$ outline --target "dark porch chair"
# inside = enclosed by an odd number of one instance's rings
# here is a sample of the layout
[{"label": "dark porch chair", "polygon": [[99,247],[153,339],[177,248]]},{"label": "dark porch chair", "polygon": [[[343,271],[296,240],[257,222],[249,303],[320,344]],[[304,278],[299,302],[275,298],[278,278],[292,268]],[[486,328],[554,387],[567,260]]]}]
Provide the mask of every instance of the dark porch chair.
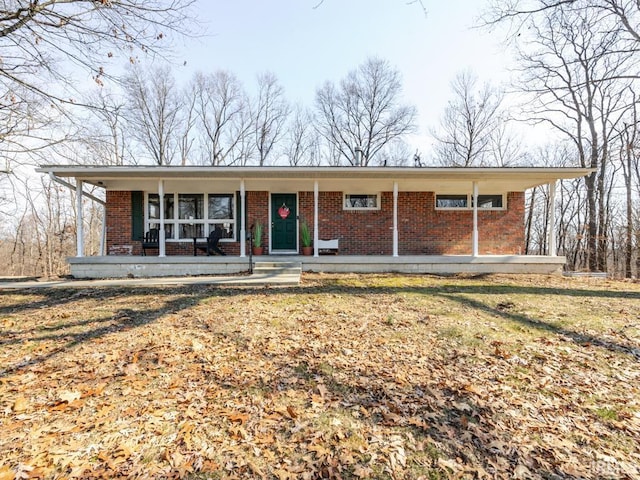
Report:
[{"label": "dark porch chair", "polygon": [[143,256],[146,256],[146,249],[159,249],[159,229],[154,228],[146,232],[142,244]]},{"label": "dark porch chair", "polygon": [[206,245],[197,245],[198,249],[206,252],[208,256],[217,254],[223,256],[227,255],[218,247],[219,240],[223,237],[223,230],[217,225],[209,235]]}]

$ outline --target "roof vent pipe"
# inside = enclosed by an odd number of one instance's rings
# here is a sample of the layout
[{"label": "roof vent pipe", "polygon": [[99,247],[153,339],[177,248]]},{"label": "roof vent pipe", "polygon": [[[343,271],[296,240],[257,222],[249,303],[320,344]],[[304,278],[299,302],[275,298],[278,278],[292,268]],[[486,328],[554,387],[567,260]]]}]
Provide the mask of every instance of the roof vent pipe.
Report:
[{"label": "roof vent pipe", "polygon": [[357,145],[355,148],[355,165],[358,166],[362,166],[363,152],[361,146]]}]

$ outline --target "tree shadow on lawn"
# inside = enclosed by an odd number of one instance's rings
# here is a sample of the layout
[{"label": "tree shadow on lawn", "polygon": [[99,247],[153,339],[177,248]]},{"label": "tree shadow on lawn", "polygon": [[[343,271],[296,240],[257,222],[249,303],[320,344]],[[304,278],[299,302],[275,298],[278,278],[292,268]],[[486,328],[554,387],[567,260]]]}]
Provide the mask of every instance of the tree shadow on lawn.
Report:
[{"label": "tree shadow on lawn", "polygon": [[313,294],[334,293],[360,295],[395,294],[417,294],[423,296],[440,297],[460,304],[469,308],[478,310],[494,316],[538,330],[569,338],[578,344],[596,346],[613,352],[627,354],[640,361],[640,345],[632,343],[621,343],[602,339],[596,336],[579,332],[547,322],[541,319],[531,318],[525,315],[509,311],[469,297],[464,295],[535,295],[541,298],[553,296],[583,297],[640,300],[640,292],[633,291],[585,290],[570,288],[565,289],[559,288],[519,286],[507,285],[466,285],[446,284],[439,286],[408,286],[404,287],[384,286],[344,286],[333,282],[319,287],[301,287],[287,292],[301,294]]},{"label": "tree shadow on lawn", "polygon": [[603,339],[591,334],[582,333],[563,327],[546,322],[540,319],[532,318],[526,315],[508,311],[508,308],[502,308],[491,306],[483,302],[464,296],[447,293],[438,293],[436,295],[475,310],[482,311],[492,316],[498,317],[510,322],[516,323],[534,329],[551,333],[555,335],[571,339],[574,342],[583,346],[596,346],[617,353],[621,353],[633,357],[635,360],[640,361],[640,345],[634,344],[630,341],[627,344]]},{"label": "tree shadow on lawn", "polygon": [[[84,342],[98,339],[106,335],[136,329],[151,324],[164,315],[177,313],[196,305],[211,295],[211,291],[187,287],[160,289],[114,289],[104,288],[83,290],[79,292],[72,290],[49,289],[37,292],[41,299],[36,302],[17,307],[4,307],[10,311],[1,313],[25,313],[34,308],[37,314],[46,315],[46,307],[63,307],[75,301],[90,298],[107,302],[125,295],[149,296],[149,304],[154,307],[137,310],[129,308],[118,309],[112,314],[105,317],[89,318],[26,330],[10,331],[0,327],[1,340],[0,346],[30,342],[59,341],[61,345],[42,355],[29,356],[11,365],[7,365],[0,369],[0,379],[25,368],[40,364],[58,355],[65,353]],[[95,327],[77,332],[63,332],[68,328],[93,326]],[[163,302],[163,296],[176,296],[180,297]],[[60,331],[61,333],[37,335],[42,332]]]},{"label": "tree shadow on lawn", "polygon": [[508,285],[464,285],[446,284],[433,288],[437,291],[447,293],[458,293],[477,294],[500,295],[511,294],[522,295],[555,296],[602,298],[640,300],[640,291],[632,291],[624,290],[620,291],[603,289],[602,290],[549,287],[539,287]]},{"label": "tree shadow on lawn", "polygon": [[[52,288],[26,289],[0,290],[0,298],[3,304],[0,307],[0,313],[5,315],[31,311],[35,314],[39,314],[46,316],[48,308],[61,307],[72,302],[85,299],[98,299],[107,301],[137,291],[130,288],[112,288],[108,287],[100,288],[84,288],[80,289],[72,288]],[[5,303],[4,298],[10,298],[18,295],[26,297],[30,300],[19,300],[13,303]]]},{"label": "tree shadow on lawn", "polygon": [[[548,297],[560,296],[640,300],[640,290],[611,290],[604,287],[602,289],[561,287],[528,286],[488,283],[484,285],[477,284],[483,277],[462,277],[459,284],[451,283],[445,283],[423,286],[410,284],[397,286],[393,285],[345,285],[334,279],[320,280],[324,284],[319,287],[310,287],[303,284],[299,287],[293,287],[292,292],[308,289],[309,294],[319,291],[325,293],[379,294],[410,293],[422,294],[445,293],[496,295],[532,295]],[[409,279],[421,278],[414,275],[405,275]],[[424,278],[435,278],[430,275]],[[443,282],[446,278],[440,278]],[[398,278],[403,276],[399,273]]]}]

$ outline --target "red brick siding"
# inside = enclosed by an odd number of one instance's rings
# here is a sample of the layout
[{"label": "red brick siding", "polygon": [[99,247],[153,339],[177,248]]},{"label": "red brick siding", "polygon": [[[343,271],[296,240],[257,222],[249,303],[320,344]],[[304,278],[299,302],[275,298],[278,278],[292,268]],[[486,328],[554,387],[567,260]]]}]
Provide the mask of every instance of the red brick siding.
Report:
[{"label": "red brick siding", "polygon": [[[393,195],[389,192],[381,192],[381,208],[377,210],[343,210],[343,192],[320,192],[318,209],[319,213],[318,226],[320,239],[333,239],[338,238],[340,242],[340,254],[353,255],[392,255],[393,201]],[[313,235],[313,192],[300,192],[299,197],[300,215],[308,220]]]},{"label": "red brick siding", "polygon": [[524,230],[525,196],[524,192],[510,192],[507,196],[507,204],[508,210],[500,211],[490,211],[482,212],[482,217],[479,213],[479,249],[481,254],[524,254]]},{"label": "red brick siding", "polygon": [[[430,255],[453,254],[472,254],[473,210],[435,210],[435,194],[431,192],[399,192],[398,202],[399,255],[425,254]],[[507,210],[478,211],[479,254],[521,254],[524,243],[524,192],[512,192],[507,195]]]},{"label": "red brick siding", "polygon": [[[312,239],[314,238],[314,197],[313,192],[298,192],[298,214],[300,222],[305,221],[309,227],[310,234]],[[302,243],[301,238],[299,238],[299,244],[301,249]]]},{"label": "red brick siding", "polygon": [[[431,192],[398,192],[398,219],[399,255],[410,255],[471,254],[472,246],[473,211],[449,211],[435,210],[435,195]],[[340,253],[348,255],[391,255],[393,231],[393,192],[381,192],[381,210],[363,210],[347,211],[343,209],[343,192],[319,192],[319,238],[324,239],[340,238]],[[523,220],[524,216],[524,193],[512,192],[507,195],[508,210],[482,211],[478,212],[479,236],[479,253],[484,254],[521,254],[524,242]],[[307,220],[313,233],[313,192],[299,192],[300,215]]]},{"label": "red brick siding", "polygon": [[269,209],[269,204],[270,194],[266,191],[251,191],[246,193],[247,222],[249,227],[257,222],[261,223],[263,227],[262,241],[262,245],[265,249],[265,253],[269,243],[269,232],[270,228]]},{"label": "red brick siding", "polygon": [[107,254],[114,255],[132,254],[137,255],[141,253],[140,242],[135,242],[132,240],[131,197],[131,192],[127,191],[106,191],[106,236]]},{"label": "red brick siding", "polygon": [[[471,242],[473,223],[473,212],[469,210],[435,210],[435,195],[431,192],[398,192],[398,221],[399,255],[471,254]],[[340,255],[391,255],[393,232],[393,192],[382,192],[380,210],[343,210],[343,192],[319,192],[319,239],[340,239]],[[507,197],[507,210],[479,211],[479,254],[522,254],[524,242],[524,192],[510,192]],[[108,191],[107,196],[107,246],[109,254],[141,254],[140,242],[131,240],[131,192],[118,192]],[[246,198],[248,226],[259,220],[265,227],[263,234],[263,247],[269,245],[269,191],[250,191]],[[300,220],[307,220],[313,236],[313,192],[299,192],[298,197]],[[167,242],[166,247],[167,255],[193,255],[192,241],[182,242]],[[228,255],[239,255],[239,242],[221,242],[220,246]]]}]

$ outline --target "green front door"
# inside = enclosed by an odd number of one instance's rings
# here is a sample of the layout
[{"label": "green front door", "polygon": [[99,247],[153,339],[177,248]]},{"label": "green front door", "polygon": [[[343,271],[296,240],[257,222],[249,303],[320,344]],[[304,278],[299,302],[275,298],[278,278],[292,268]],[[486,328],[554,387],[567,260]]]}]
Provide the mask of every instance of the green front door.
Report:
[{"label": "green front door", "polygon": [[276,251],[280,250],[297,251],[297,198],[296,194],[271,194],[271,249]]}]

